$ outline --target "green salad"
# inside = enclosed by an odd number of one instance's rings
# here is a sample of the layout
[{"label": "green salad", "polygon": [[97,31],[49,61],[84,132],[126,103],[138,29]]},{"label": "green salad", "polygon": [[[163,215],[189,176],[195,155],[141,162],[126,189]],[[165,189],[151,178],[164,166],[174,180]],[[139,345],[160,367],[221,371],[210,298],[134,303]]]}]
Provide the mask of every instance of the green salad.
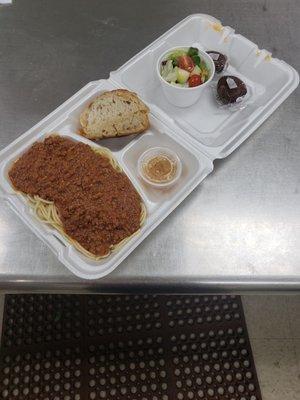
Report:
[{"label": "green salad", "polygon": [[193,87],[201,85],[209,79],[209,70],[204,60],[201,59],[198,48],[191,47],[186,50],[182,48],[177,49],[167,54],[161,63],[160,70],[161,75],[164,80],[173,85],[177,85],[183,87]]}]

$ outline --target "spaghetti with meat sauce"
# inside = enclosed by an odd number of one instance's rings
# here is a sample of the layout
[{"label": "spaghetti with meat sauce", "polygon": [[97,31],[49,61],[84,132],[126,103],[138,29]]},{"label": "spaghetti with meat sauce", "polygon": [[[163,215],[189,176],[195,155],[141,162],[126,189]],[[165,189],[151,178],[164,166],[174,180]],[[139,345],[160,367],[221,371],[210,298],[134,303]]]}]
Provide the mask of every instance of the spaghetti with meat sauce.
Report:
[{"label": "spaghetti with meat sauce", "polygon": [[109,150],[102,148],[93,148],[86,144],[56,135],[51,135],[42,142],[36,142],[14,163],[9,172],[9,177],[15,189],[28,196],[29,203],[41,220],[53,226],[58,230],[81,252],[94,259],[99,259],[107,256],[117,249],[133,236],[140,228],[146,217],[146,210],[139,194],[112,155]]}]

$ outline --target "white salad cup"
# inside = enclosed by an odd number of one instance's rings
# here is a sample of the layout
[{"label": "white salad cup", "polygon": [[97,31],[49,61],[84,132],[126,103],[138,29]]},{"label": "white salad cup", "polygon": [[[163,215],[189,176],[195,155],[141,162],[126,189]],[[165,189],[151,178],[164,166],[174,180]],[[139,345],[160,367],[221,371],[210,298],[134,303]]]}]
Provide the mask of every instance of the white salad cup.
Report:
[{"label": "white salad cup", "polygon": [[161,70],[161,63],[166,56],[173,51],[181,49],[188,50],[189,46],[176,46],[163,53],[158,59],[156,67],[156,72],[161,85],[165,96],[170,103],[178,107],[187,107],[197,102],[213,78],[215,71],[215,66],[213,61],[211,57],[205,52],[201,50],[198,51],[199,56],[205,62],[208,69],[210,73],[209,79],[204,83],[198,86],[192,87],[183,87],[177,86],[167,82],[161,75],[160,68]]}]

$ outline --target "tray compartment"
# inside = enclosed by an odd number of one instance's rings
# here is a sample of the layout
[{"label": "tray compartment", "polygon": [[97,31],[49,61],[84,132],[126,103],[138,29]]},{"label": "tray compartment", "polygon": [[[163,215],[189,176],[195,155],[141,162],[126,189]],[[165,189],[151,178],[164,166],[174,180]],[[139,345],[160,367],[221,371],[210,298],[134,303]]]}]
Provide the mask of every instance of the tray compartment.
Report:
[{"label": "tray compartment", "polygon": [[[156,130],[152,134],[143,136],[137,141],[127,148],[123,155],[122,159],[126,169],[134,179],[138,181],[140,186],[149,199],[158,206],[163,203],[170,203],[175,193],[185,190],[189,182],[198,172],[201,168],[199,157],[192,153],[175,141],[168,135],[166,133],[162,133]],[[138,158],[143,152],[152,147],[156,147],[158,146],[166,147],[176,152],[182,163],[182,174],[178,182],[168,189],[159,189],[151,187],[149,184],[145,183],[139,175],[136,167],[137,167]]]},{"label": "tray compartment", "polygon": [[[259,50],[257,45],[241,35],[235,33],[232,28],[222,26],[221,22],[214,18],[203,14],[197,14],[188,17],[175,26],[130,60],[123,66],[111,74],[112,80],[135,91],[151,105],[160,118],[178,126],[187,134],[189,140],[214,158],[221,158],[231,153],[247,136],[247,132],[253,131],[257,127],[258,121],[263,122],[272,111],[293,91],[298,84],[299,80],[297,72],[287,64],[282,61],[272,58],[270,53],[265,50]],[[214,90],[209,86],[206,91],[196,104],[184,109],[171,105],[165,98],[155,71],[158,57],[170,47],[188,45],[196,46],[203,50],[216,50],[228,55],[230,61],[230,65],[226,73],[238,76],[249,86],[251,95],[245,109],[234,112],[227,108],[221,108],[216,104]],[[215,84],[221,75],[216,75],[214,80]]]},{"label": "tray compartment", "polygon": [[[87,279],[97,279],[106,275],[115,269],[149,234],[213,169],[213,164],[205,155],[191,147],[181,136],[180,130],[174,131],[165,126],[163,122],[150,114],[151,125],[148,131],[141,135],[121,139],[123,144],[115,148],[113,143],[119,139],[104,140],[96,143],[75,133],[77,125],[77,119],[81,111],[90,100],[103,91],[115,89],[115,85],[109,81],[99,81],[90,84],[79,92],[82,96],[75,95],[68,101],[6,148],[0,154],[0,173],[1,179],[0,194],[10,207],[23,221],[54,253],[63,264],[77,276]],[[12,163],[37,140],[42,140],[51,133],[56,133],[93,146],[101,146],[105,142],[140,194],[147,208],[147,220],[139,232],[117,252],[102,260],[96,261],[87,258],[80,253],[56,230],[43,224],[37,219],[27,203],[26,198],[15,193],[8,178],[8,171]],[[173,146],[185,155],[187,163],[193,159],[193,175],[188,175],[180,189],[171,193],[168,200],[157,202],[152,199],[134,173],[134,169],[128,167],[130,149],[138,148],[139,141],[146,140],[150,136],[154,146],[161,146],[160,139],[165,135]],[[195,168],[199,163],[201,159],[201,168]]]},{"label": "tray compartment", "polygon": [[[102,80],[92,84],[90,92],[83,98],[81,102],[77,103],[68,113],[66,117],[56,128],[59,132],[64,133],[78,133],[81,127],[79,120],[80,116],[83,111],[96,97],[100,95],[104,92],[114,90],[118,88],[108,80]],[[102,146],[109,148],[111,151],[116,152],[122,151],[128,144],[136,139],[139,136],[134,134],[126,136],[115,138],[102,139],[97,141],[92,141],[92,143],[97,143]]]}]

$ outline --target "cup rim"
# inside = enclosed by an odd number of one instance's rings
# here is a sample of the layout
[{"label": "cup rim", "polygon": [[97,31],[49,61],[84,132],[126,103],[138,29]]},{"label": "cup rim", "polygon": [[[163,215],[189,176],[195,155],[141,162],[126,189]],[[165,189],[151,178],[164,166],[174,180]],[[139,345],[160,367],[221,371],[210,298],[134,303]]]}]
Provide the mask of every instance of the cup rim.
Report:
[{"label": "cup rim", "polygon": [[161,82],[173,88],[185,91],[199,90],[199,88],[202,88],[206,86],[210,83],[213,78],[215,74],[215,65],[212,58],[204,51],[200,49],[198,49],[199,53],[205,56],[209,59],[211,66],[211,71],[212,71],[211,75],[207,81],[200,85],[193,87],[184,87],[172,85],[172,84],[168,82],[161,76],[160,71],[160,66],[162,58],[168,53],[174,50],[184,48],[188,48],[192,46],[187,46],[181,45],[183,46],[175,46],[170,48],[164,52],[160,55],[157,61],[156,68],[156,72]]}]

